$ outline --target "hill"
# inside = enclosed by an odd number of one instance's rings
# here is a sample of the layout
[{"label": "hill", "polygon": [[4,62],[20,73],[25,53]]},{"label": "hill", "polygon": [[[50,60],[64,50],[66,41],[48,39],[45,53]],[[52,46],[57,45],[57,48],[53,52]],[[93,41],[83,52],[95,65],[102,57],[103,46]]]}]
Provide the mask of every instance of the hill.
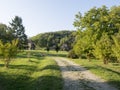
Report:
[{"label": "hill", "polygon": [[69,51],[71,49],[72,49],[75,39],[76,33],[75,31],[62,30],[64,31],[49,32],[45,33],[41,33],[37,35],[30,38],[35,44],[37,47],[38,48],[54,49],[57,47],[59,47],[60,50],[64,50]]}]

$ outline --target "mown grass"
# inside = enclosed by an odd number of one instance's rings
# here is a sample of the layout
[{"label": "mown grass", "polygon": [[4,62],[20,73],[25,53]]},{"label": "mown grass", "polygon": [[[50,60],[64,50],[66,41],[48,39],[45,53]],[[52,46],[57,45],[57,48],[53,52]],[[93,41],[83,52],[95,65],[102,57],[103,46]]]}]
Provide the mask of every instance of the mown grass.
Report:
[{"label": "mown grass", "polygon": [[67,57],[68,52],[66,51],[62,51],[56,52],[55,50],[51,50],[48,52],[44,50],[41,50],[41,53],[43,53],[43,55],[54,56],[55,56],[59,57],[57,56],[62,57]]},{"label": "mown grass", "polygon": [[4,64],[1,60],[0,63],[0,90],[4,89],[5,90],[62,90],[63,82],[59,67],[58,66],[55,61],[46,56],[42,56],[40,51],[31,51],[30,55],[30,59],[27,58],[27,51],[26,51],[18,54],[17,58],[12,61],[9,66],[9,68],[5,68],[4,65]]},{"label": "mown grass", "polygon": [[81,65],[85,67],[93,73],[99,76],[104,79],[109,83],[112,85],[113,85],[119,89],[120,89],[120,64],[116,64],[110,63],[108,65],[104,65],[102,61],[98,60],[93,60],[90,62],[86,59],[70,59],[76,63]]}]

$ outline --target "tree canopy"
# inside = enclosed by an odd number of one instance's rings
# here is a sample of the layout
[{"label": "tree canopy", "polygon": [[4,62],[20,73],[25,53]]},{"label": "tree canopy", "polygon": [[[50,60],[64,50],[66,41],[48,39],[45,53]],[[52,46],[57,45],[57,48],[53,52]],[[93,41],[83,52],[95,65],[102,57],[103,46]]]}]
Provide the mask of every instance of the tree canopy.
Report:
[{"label": "tree canopy", "polygon": [[73,45],[74,40],[75,42],[75,36],[76,32],[74,31],[65,31],[67,30],[63,31],[52,32],[39,34],[35,36],[30,38],[30,39],[34,41],[37,46],[41,48],[46,48],[55,49],[57,46],[60,47],[61,51],[62,50],[70,51],[68,50],[72,49]]},{"label": "tree canopy", "polygon": [[[113,55],[114,52],[117,53],[111,49],[111,46],[113,46],[115,41],[115,45],[114,50],[118,48],[117,44],[119,44],[116,42],[119,42],[117,37],[116,36],[117,32],[118,34],[120,30],[120,6],[115,6],[109,9],[105,6],[101,6],[103,7],[97,8],[95,7],[91,9],[82,16],[81,13],[76,14],[76,17],[73,25],[77,28],[77,40],[75,45],[74,46],[74,50],[78,56],[82,56],[80,55],[84,54],[88,55],[93,54],[96,58],[103,59],[105,63],[109,61],[111,61],[111,57],[115,57],[117,56]],[[114,35],[114,38],[111,38],[113,37]]]}]

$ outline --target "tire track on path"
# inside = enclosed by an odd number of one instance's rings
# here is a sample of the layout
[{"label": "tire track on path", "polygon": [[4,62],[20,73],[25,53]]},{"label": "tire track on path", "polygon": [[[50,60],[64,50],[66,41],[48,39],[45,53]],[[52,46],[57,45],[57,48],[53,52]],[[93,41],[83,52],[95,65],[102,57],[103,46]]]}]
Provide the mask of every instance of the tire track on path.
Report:
[{"label": "tire track on path", "polygon": [[119,90],[115,88],[116,87],[111,86],[106,82],[100,78],[93,74],[88,70],[87,70],[81,66],[80,67],[77,63],[76,65],[75,63],[64,58],[59,58],[57,57],[53,59],[57,62],[57,63],[59,66],[61,70],[62,76],[64,81],[64,85],[63,90]]}]

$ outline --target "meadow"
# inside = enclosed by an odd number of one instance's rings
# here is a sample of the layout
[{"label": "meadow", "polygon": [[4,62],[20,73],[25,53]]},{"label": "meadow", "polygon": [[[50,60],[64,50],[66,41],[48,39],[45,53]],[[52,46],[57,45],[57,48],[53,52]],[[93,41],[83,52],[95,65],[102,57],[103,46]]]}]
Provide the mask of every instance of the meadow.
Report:
[{"label": "meadow", "polygon": [[[58,52],[58,53],[54,51],[49,51],[49,52],[41,50],[34,50],[32,51],[21,51],[16,57],[10,64],[8,68],[6,68],[4,67],[4,63],[2,59],[0,61],[0,90],[62,90],[64,82],[63,81],[60,69],[56,62],[53,59],[53,57],[62,57],[67,58],[66,56],[68,52],[62,51]],[[81,65],[91,71],[91,72],[104,79],[109,83],[112,85],[113,85],[119,89],[120,89],[120,64],[118,63],[109,63],[108,65],[104,65],[102,61],[103,60],[98,60],[92,59],[90,63],[87,59],[68,59],[80,65]],[[28,58],[28,54],[29,52],[29,56]]]},{"label": "meadow", "polygon": [[30,57],[27,56],[28,51],[23,51],[25,52],[20,52],[17,56],[10,64],[8,68],[6,68],[4,67],[4,63],[1,59],[0,62],[0,90],[61,90],[63,85],[63,82],[59,67],[57,65],[55,61],[50,58],[46,56],[42,56],[43,52],[37,51],[31,51],[30,53]]}]

